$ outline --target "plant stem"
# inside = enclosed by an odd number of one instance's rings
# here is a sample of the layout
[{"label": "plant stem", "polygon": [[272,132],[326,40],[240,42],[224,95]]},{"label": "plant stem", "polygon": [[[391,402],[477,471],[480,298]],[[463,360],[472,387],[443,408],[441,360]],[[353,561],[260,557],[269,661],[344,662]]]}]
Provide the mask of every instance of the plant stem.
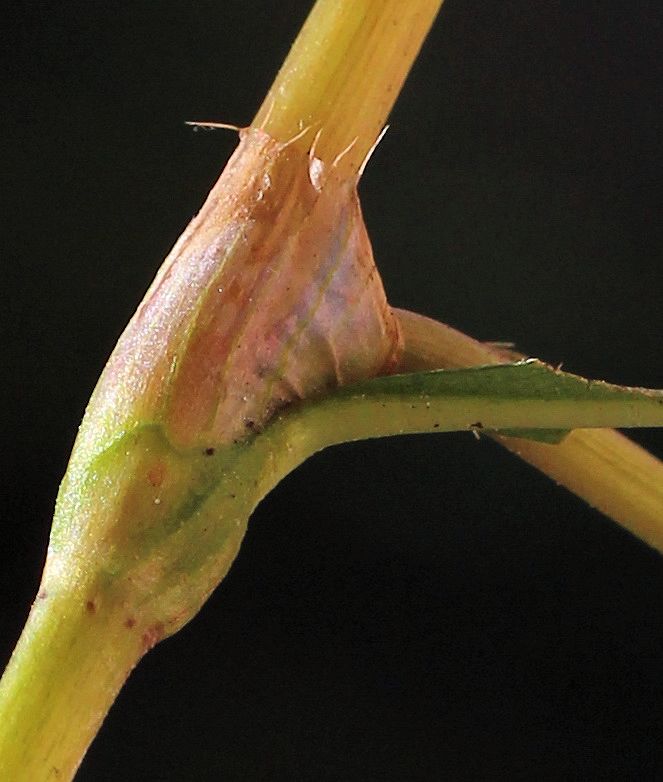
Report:
[{"label": "plant stem", "polygon": [[[78,442],[61,503],[57,545],[51,546],[67,569],[81,573],[81,585],[58,586],[58,567],[45,596],[38,598],[0,686],[0,779],[15,782],[70,780],[130,670],[165,630],[161,620],[140,632],[126,612],[131,589],[142,588],[144,601],[160,601],[155,581],[172,576],[168,594],[176,608],[190,585],[186,579],[178,580],[167,567],[195,565],[207,566],[206,534],[219,533],[221,551],[215,553],[226,570],[234,556],[259,484],[267,490],[292,461],[292,453],[283,454],[284,467],[270,467],[273,455],[269,449],[251,462],[253,452],[247,449],[247,462],[225,477],[240,484],[236,494],[225,489],[227,505],[207,525],[200,520],[208,510],[207,504],[198,510],[206,489],[196,484],[207,476],[196,460],[189,461],[165,439],[148,429],[154,422],[151,392],[176,369],[171,355],[157,355],[159,370],[144,378],[141,361],[126,364],[133,372],[107,405],[94,398],[88,410],[85,438]],[[300,140],[301,150],[308,151],[314,132],[321,131],[314,154],[327,163],[348,148],[335,168],[350,184],[382,126],[442,1],[434,0],[318,0],[254,123],[277,141],[289,141],[307,126],[313,132]],[[119,567],[136,568],[141,578],[124,578],[127,594],[109,593],[92,608],[83,584],[95,583],[103,555]],[[144,539],[156,546],[171,534],[174,541],[199,530],[197,549],[167,558],[134,548]],[[213,219],[196,234],[196,241],[235,247]],[[151,323],[148,338],[131,346],[131,357],[156,338]],[[191,251],[191,234],[186,234],[172,256]],[[202,601],[219,581],[208,578],[200,587]],[[203,246],[197,259],[211,264],[215,254]],[[232,206],[243,194],[226,190],[221,195]],[[173,608],[171,632],[191,615],[181,616]],[[155,282],[156,290],[173,271],[174,260]],[[108,465],[110,472],[96,475],[90,461]],[[150,492],[163,483],[163,494],[152,500]],[[182,524],[169,505],[188,515]],[[158,525],[162,510],[168,523]],[[186,485],[189,467],[193,487]],[[165,499],[181,488],[184,494]],[[144,306],[136,319],[147,317]],[[207,447],[205,453],[211,456],[216,448]],[[225,536],[225,526],[235,530]]]},{"label": "plant stem", "polygon": [[[386,376],[353,385],[298,406],[280,417],[270,428],[284,427],[283,446],[293,441],[301,444],[301,459],[306,458],[314,451],[339,443],[404,434],[467,431],[532,438],[538,435],[538,441],[555,442],[574,428],[599,428],[609,426],[663,426],[663,392],[623,388],[560,373],[540,362],[534,360],[514,364]],[[308,436],[311,451],[304,445]]]},{"label": "plant stem", "polygon": [[94,607],[80,599],[81,591],[66,591],[59,594],[42,594],[37,599],[0,687],[0,712],[3,721],[0,733],[0,778],[14,782],[40,782],[44,780],[66,780],[71,778],[127,676],[145,651],[141,639],[127,629],[116,612],[103,605]]},{"label": "plant stem", "polygon": [[[307,126],[321,131],[315,154],[327,164],[353,143],[340,165],[346,173],[357,171],[382,128],[443,0],[353,0],[347,3],[336,0],[318,0],[302,29],[253,123],[281,142],[291,139]],[[310,135],[301,144],[310,146]]]},{"label": "plant stem", "polygon": [[[518,438],[496,436],[500,443],[642,539],[663,554],[663,463],[621,434],[611,429],[576,429],[562,443],[551,445]],[[444,324],[408,311],[396,310],[404,336],[404,352],[399,371],[406,372],[437,368],[458,368],[476,365],[502,363],[513,359],[512,353],[475,340]]]}]

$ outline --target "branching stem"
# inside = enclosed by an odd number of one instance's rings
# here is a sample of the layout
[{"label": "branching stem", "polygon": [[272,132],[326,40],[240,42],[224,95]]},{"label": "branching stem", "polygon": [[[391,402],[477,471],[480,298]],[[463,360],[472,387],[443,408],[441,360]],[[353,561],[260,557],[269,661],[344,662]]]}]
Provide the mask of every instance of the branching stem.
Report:
[{"label": "branching stem", "polygon": [[[576,429],[561,444],[549,445],[518,438],[496,437],[500,443],[623,526],[663,554],[663,463],[617,431],[610,429]],[[397,310],[405,341],[405,352],[399,370],[406,372],[437,368],[458,368],[476,365],[502,363],[514,358],[509,352],[480,342],[448,326],[414,313]]]}]

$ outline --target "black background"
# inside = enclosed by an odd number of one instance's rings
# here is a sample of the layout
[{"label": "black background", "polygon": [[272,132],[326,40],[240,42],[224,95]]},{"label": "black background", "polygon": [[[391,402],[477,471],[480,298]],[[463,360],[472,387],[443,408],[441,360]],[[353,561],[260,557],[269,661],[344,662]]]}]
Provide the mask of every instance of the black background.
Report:
[{"label": "black background", "polygon": [[[232,571],[195,621],[147,655],[124,689],[81,768],[79,780],[294,780],[663,779],[663,564],[657,554],[490,442],[446,434],[333,448],[300,467],[260,505]],[[378,264],[392,303],[443,319],[482,339],[513,340],[525,351],[587,375],[630,384],[661,386],[663,99],[663,6],[659,0],[560,2],[448,0],[391,118],[392,126],[362,181],[361,194]],[[193,133],[184,119],[250,122],[310,3],[234,0],[17,3],[3,34],[2,277],[2,459],[0,641],[7,660],[38,584],[55,494],[87,399],[113,345],[172,243],[201,203],[236,142],[231,133]],[[643,431],[636,438],[663,457],[661,434]]]}]

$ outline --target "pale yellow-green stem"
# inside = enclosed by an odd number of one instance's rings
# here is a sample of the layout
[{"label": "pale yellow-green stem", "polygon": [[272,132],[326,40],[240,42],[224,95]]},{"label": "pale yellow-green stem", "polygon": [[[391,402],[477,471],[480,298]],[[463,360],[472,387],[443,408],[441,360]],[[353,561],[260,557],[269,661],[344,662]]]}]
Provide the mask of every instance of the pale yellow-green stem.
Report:
[{"label": "pale yellow-green stem", "polygon": [[[137,378],[127,369],[116,406],[110,401],[99,414],[99,399],[91,404],[76,458],[62,487],[58,526],[50,546],[42,597],[35,601],[28,623],[0,685],[0,780],[23,782],[71,779],[120,687],[137,661],[162,636],[177,629],[218,582],[220,571],[206,548],[207,537],[222,550],[213,552],[225,568],[233,559],[251,509],[279,475],[271,475],[273,453],[260,451],[268,441],[257,437],[255,458],[250,448],[225,476],[240,483],[236,491],[216,488],[220,476],[200,465],[215,448],[179,450],[166,438],[163,420],[156,425],[145,411],[158,391],[161,375]],[[277,141],[289,141],[308,126],[309,132],[297,142],[307,151],[319,130],[314,154],[326,163],[336,162],[334,177],[352,180],[378,134],[440,6],[442,0],[319,0],[254,123]],[[226,241],[229,254],[242,238],[240,230],[226,237],[224,225],[199,225],[206,210],[173,252],[186,253],[193,233],[201,242],[208,231],[212,245]],[[206,496],[221,490],[221,520],[205,517]],[[204,574],[200,595],[190,597],[187,569]],[[166,380],[183,373],[168,353],[163,374]],[[194,542],[174,551],[169,542],[190,535]],[[126,391],[145,386],[152,394],[147,401]],[[222,193],[222,203],[240,201],[244,193]],[[126,350],[127,362],[145,347],[141,342]],[[272,208],[269,178],[260,177],[267,191],[268,208]],[[113,371],[107,373],[100,396],[108,393]],[[156,292],[171,271],[171,267],[154,283]],[[278,469],[287,471],[289,454],[285,453]],[[221,448],[214,458],[236,458]],[[68,570],[58,579],[58,561]],[[147,317],[148,302],[136,318]],[[316,183],[312,172],[311,199]],[[185,603],[189,612],[178,613]]]},{"label": "pale yellow-green stem", "polygon": [[0,693],[0,709],[3,721],[0,731],[0,779],[14,782],[70,779],[80,762],[83,753],[96,734],[107,712],[127,677],[144,652],[141,640],[120,617],[121,609],[96,606],[82,598],[81,590],[65,589],[59,594],[42,594],[37,599],[5,675]]},{"label": "pale yellow-green stem", "polygon": [[282,67],[253,123],[280,141],[287,141],[309,126],[312,131],[300,141],[307,150],[314,132],[321,131],[314,152],[324,163],[329,163],[351,145],[339,164],[339,170],[346,173],[358,170],[382,128],[424,39],[442,4],[442,0],[353,0],[349,2],[334,0],[318,0]]},{"label": "pale yellow-green stem", "polygon": [[[560,444],[552,445],[519,438],[496,437],[503,445],[639,537],[663,554],[663,463],[617,431],[609,429],[576,429]],[[396,310],[404,337],[405,350],[399,370],[405,372],[436,368],[458,368],[476,365],[502,363],[513,358],[509,352],[478,341],[446,325],[414,313]]]},{"label": "pale yellow-green stem", "polygon": [[[169,350],[157,354],[159,371],[141,375],[144,335],[157,344],[153,318],[165,316],[149,295],[135,321],[136,345],[129,338],[103,382],[99,398],[91,403],[73,464],[63,485],[42,590],[0,686],[0,781],[33,782],[70,780],[122,684],[135,664],[160,638],[175,631],[193,616],[228,568],[239,547],[250,512],[263,495],[308,454],[332,440],[280,412],[262,433],[252,417],[232,421],[252,433],[244,439],[208,441],[213,428],[191,431],[181,423],[205,389],[195,383],[197,367],[216,368],[202,327],[216,322],[202,317],[173,337],[177,362]],[[314,156],[333,165],[333,182],[350,185],[380,131],[442,0],[319,0],[253,124],[269,135],[253,132],[253,152],[266,147],[274,157],[277,143],[292,141],[293,147],[278,151],[295,164],[314,142]],[[619,435],[576,433],[562,446],[544,446],[513,439],[504,442],[654,544],[660,497],[648,483],[657,463],[627,451]],[[183,260],[197,264],[219,257],[223,269],[241,261],[246,233],[215,218],[217,205],[224,204],[242,216],[246,182],[236,192],[216,192],[174,251],[152,291],[171,293]],[[405,339],[404,370],[491,362],[497,352],[431,321],[400,312]],[[251,214],[276,229],[253,237],[264,251],[281,240],[279,221],[284,202],[273,198],[277,188],[259,162],[249,179],[257,188]],[[221,286],[202,291],[194,312],[219,315],[203,306],[223,292],[232,311],[243,308],[232,296],[244,296],[247,309],[252,288],[236,274],[228,292]],[[325,193],[314,158],[302,172],[310,178],[309,201]],[[636,473],[630,479],[639,490],[628,492],[622,464],[628,462]],[[607,480],[597,476],[590,463],[606,468]],[[235,402],[250,402],[252,385]],[[161,399],[162,384],[170,382],[169,392]],[[115,377],[123,378],[124,386],[112,386]],[[235,171],[231,181],[245,181]],[[206,406],[199,420],[208,421]],[[147,332],[139,331],[144,316]],[[300,222],[306,223],[303,204]]]}]

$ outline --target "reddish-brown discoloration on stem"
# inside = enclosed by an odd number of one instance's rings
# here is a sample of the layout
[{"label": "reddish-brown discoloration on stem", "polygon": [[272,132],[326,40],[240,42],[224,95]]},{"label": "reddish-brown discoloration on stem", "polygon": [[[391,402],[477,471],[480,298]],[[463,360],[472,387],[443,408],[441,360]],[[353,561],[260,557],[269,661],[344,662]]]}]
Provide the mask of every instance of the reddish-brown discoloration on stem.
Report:
[{"label": "reddish-brown discoloration on stem", "polygon": [[151,626],[143,633],[142,638],[143,647],[145,652],[150,650],[164,637],[164,625],[160,622]]},{"label": "reddish-brown discoloration on stem", "polygon": [[150,467],[147,473],[147,478],[150,485],[156,488],[162,485],[166,472],[165,464],[157,463]]}]

